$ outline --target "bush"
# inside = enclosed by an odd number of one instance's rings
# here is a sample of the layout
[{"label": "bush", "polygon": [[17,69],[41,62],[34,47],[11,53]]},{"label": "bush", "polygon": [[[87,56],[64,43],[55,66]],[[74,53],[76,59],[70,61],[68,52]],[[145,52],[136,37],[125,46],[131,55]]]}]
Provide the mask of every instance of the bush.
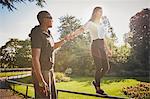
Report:
[{"label": "bush", "polygon": [[65,71],[66,76],[67,75],[71,75],[72,72],[72,68],[67,68]]},{"label": "bush", "polygon": [[66,77],[66,75],[65,74],[60,72],[56,72],[55,75],[56,82],[66,82],[70,81],[70,77]]},{"label": "bush", "polygon": [[123,90],[124,94],[132,98],[137,99],[150,99],[150,83],[143,83],[143,82],[135,86],[126,87],[126,89],[124,86]]},{"label": "bush", "polygon": [[68,82],[71,81],[70,77],[63,77],[62,81],[64,82]]}]

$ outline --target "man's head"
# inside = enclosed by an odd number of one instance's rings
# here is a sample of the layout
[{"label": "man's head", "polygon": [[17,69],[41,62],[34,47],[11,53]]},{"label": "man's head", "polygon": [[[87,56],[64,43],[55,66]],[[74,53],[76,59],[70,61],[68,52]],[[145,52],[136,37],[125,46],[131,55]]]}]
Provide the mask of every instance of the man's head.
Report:
[{"label": "man's head", "polygon": [[52,27],[52,17],[49,12],[45,11],[40,11],[37,16],[38,22],[39,20],[40,25],[45,25],[49,27]]}]

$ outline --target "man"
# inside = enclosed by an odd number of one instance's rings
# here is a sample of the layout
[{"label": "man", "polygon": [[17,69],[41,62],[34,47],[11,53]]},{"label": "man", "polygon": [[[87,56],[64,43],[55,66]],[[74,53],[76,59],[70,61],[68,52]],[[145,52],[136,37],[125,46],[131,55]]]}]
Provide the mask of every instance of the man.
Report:
[{"label": "man", "polygon": [[53,39],[49,30],[48,29],[48,28],[52,28],[52,21],[53,23],[52,16],[46,11],[40,11],[37,16],[38,22],[39,20],[39,25],[34,27],[31,31],[31,34],[28,35],[31,37],[32,58],[32,72],[34,84],[35,92],[35,98],[38,99],[57,99],[57,94],[55,86],[54,73],[53,66],[54,68],[54,57],[53,59],[54,52],[53,54],[54,49],[55,49],[63,45],[65,40],[67,40],[67,37],[56,43],[54,43]]}]

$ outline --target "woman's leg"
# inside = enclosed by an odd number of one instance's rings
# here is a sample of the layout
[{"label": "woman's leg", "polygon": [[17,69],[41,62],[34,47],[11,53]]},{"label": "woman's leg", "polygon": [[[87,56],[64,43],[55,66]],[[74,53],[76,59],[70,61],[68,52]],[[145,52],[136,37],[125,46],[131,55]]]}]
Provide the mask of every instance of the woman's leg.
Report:
[{"label": "woman's leg", "polygon": [[101,49],[99,49],[94,46],[92,46],[92,51],[91,49],[92,53],[92,54],[96,68],[95,71],[95,82],[97,87],[100,87],[100,82],[102,70],[103,70],[102,63],[101,59],[102,57],[100,50]]},{"label": "woman's leg", "polygon": [[109,71],[110,67],[109,63],[108,58],[104,49],[101,49],[101,53],[102,57],[101,60],[102,66],[101,77],[99,78],[101,78]]},{"label": "woman's leg", "polygon": [[95,77],[95,82],[93,82],[93,86],[94,85],[96,89],[96,93],[103,94],[105,94],[106,95],[102,89],[100,87],[100,82],[105,73],[108,71],[109,67],[109,65],[107,57],[104,49],[100,48],[97,48],[93,47],[92,50],[92,55],[94,60],[95,66],[96,64]]}]

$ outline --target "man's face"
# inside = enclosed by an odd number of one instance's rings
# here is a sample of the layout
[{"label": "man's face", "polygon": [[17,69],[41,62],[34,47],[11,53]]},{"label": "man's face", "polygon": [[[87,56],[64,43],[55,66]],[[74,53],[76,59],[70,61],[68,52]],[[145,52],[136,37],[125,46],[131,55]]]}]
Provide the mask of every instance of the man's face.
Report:
[{"label": "man's face", "polygon": [[51,16],[49,15],[45,17],[44,18],[43,20],[45,25],[50,28],[52,27],[52,23],[53,21]]}]

